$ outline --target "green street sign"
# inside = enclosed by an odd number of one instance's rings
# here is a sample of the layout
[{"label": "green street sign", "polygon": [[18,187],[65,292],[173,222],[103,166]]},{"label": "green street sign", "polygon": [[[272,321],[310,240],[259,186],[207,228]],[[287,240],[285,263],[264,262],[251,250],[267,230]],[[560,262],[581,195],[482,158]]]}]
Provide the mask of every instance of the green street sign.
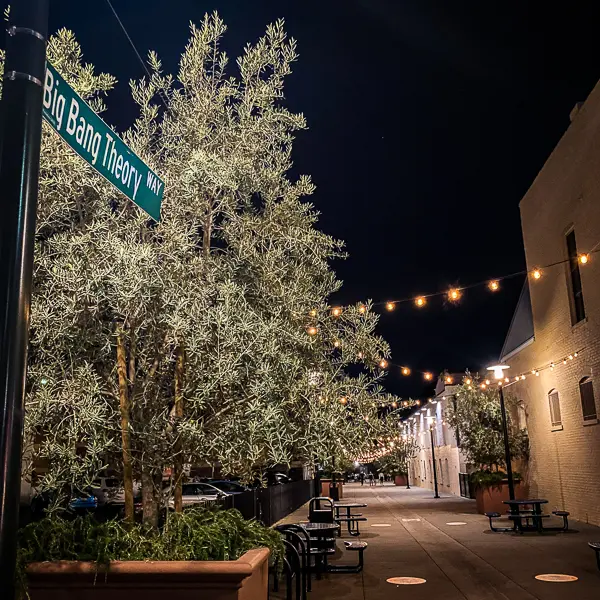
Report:
[{"label": "green street sign", "polygon": [[98,173],[152,217],[156,221],[160,221],[160,210],[164,189],[164,183],[140,158],[136,156],[118,136],[74,91],[47,61],[43,100],[43,115],[45,119],[76,153],[92,166]]}]

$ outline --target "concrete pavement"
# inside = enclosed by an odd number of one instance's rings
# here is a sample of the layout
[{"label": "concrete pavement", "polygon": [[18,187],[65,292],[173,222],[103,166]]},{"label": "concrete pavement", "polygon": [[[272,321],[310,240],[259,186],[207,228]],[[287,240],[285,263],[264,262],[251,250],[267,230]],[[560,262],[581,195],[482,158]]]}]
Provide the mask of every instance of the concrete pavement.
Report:
[{"label": "concrete pavement", "polygon": [[[494,533],[489,530],[487,518],[476,513],[474,501],[450,496],[434,499],[431,491],[419,488],[406,489],[389,484],[373,487],[349,484],[344,487],[344,500],[366,502],[368,507],[360,510],[369,520],[361,525],[361,538],[352,538],[346,533],[337,541],[338,551],[331,562],[356,563],[356,554],[343,551],[343,541],[359,539],[369,543],[365,554],[365,570],[360,574],[328,574],[320,581],[313,581],[313,590],[309,597],[320,600],[378,600],[399,598],[411,600],[438,598],[446,600],[600,600],[600,576],[593,553],[587,546],[587,541],[600,540],[600,529],[574,521],[570,524],[574,532],[537,534]],[[566,583],[543,582],[535,579],[538,574],[564,574],[578,577],[577,581]],[[393,585],[385,581],[393,577],[409,577],[425,579],[426,583],[415,585]],[[306,506],[284,519],[284,523],[306,520],[308,511]],[[557,520],[551,524],[559,526],[563,520]]]}]

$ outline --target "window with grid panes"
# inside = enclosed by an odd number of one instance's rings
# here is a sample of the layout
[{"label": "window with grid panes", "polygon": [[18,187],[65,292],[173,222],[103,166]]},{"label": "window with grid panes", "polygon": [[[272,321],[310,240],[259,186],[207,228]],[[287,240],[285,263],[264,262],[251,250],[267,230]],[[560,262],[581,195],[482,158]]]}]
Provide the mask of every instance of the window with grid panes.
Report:
[{"label": "window with grid panes", "polygon": [[592,381],[590,377],[584,377],[579,384],[579,385],[583,416],[584,421],[593,420],[597,419],[597,414]]},{"label": "window with grid panes", "polygon": [[551,422],[551,427],[558,427],[562,425],[562,424],[559,395],[557,390],[551,390],[548,394]]}]

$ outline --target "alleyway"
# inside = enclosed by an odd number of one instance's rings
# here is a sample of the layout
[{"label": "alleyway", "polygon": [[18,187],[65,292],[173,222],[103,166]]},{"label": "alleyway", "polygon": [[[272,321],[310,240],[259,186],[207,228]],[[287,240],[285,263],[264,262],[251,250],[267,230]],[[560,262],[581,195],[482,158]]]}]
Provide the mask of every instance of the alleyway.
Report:
[{"label": "alleyway", "polygon": [[[445,600],[553,600],[557,599],[596,600],[600,597],[600,573],[597,569],[593,553],[587,546],[587,541],[600,540],[600,529],[577,522],[572,523],[573,533],[524,534],[494,533],[490,531],[485,517],[475,513],[474,501],[448,496],[434,500],[431,491],[418,488],[407,489],[388,484],[371,488],[367,485],[351,484],[344,487],[344,499],[368,503],[368,507],[360,510],[369,521],[361,525],[361,539],[369,544],[365,554],[365,568],[362,574],[330,574],[313,584],[313,592],[308,596],[314,600],[371,600],[390,599],[417,600],[437,598]],[[542,582],[533,578],[539,574],[566,574],[576,576],[578,581],[567,583]],[[425,579],[426,583],[415,585],[395,585],[385,582],[390,577],[412,577]],[[338,542],[338,552],[333,561],[356,562],[355,554],[342,556],[343,540],[354,539],[345,534]],[[291,522],[306,520],[308,507],[303,507],[284,521]]]}]

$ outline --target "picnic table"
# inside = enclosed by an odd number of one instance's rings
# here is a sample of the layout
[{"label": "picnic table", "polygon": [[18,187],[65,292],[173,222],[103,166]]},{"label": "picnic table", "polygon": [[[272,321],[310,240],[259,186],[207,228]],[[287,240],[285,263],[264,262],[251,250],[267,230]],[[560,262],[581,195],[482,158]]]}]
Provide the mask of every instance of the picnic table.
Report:
[{"label": "picnic table", "polygon": [[[508,518],[514,521],[515,530],[522,532],[530,528],[528,523],[531,518],[534,528],[540,533],[543,529],[543,518],[549,516],[542,513],[542,504],[547,504],[549,500],[543,499],[520,499],[518,500],[507,500],[502,502],[510,507],[510,513]],[[525,519],[526,525],[522,526]],[[532,508],[523,508],[528,506]]]},{"label": "picnic table", "polygon": [[[333,506],[334,506],[335,515],[334,519],[341,525],[342,522],[346,522],[348,533],[353,536],[358,536],[360,532],[358,526],[359,521],[366,521],[366,518],[362,518],[362,514],[352,514],[351,511],[354,508],[360,508],[367,507],[367,504],[354,502],[335,502]],[[341,517],[340,513],[341,510],[346,510],[346,515]]]}]

